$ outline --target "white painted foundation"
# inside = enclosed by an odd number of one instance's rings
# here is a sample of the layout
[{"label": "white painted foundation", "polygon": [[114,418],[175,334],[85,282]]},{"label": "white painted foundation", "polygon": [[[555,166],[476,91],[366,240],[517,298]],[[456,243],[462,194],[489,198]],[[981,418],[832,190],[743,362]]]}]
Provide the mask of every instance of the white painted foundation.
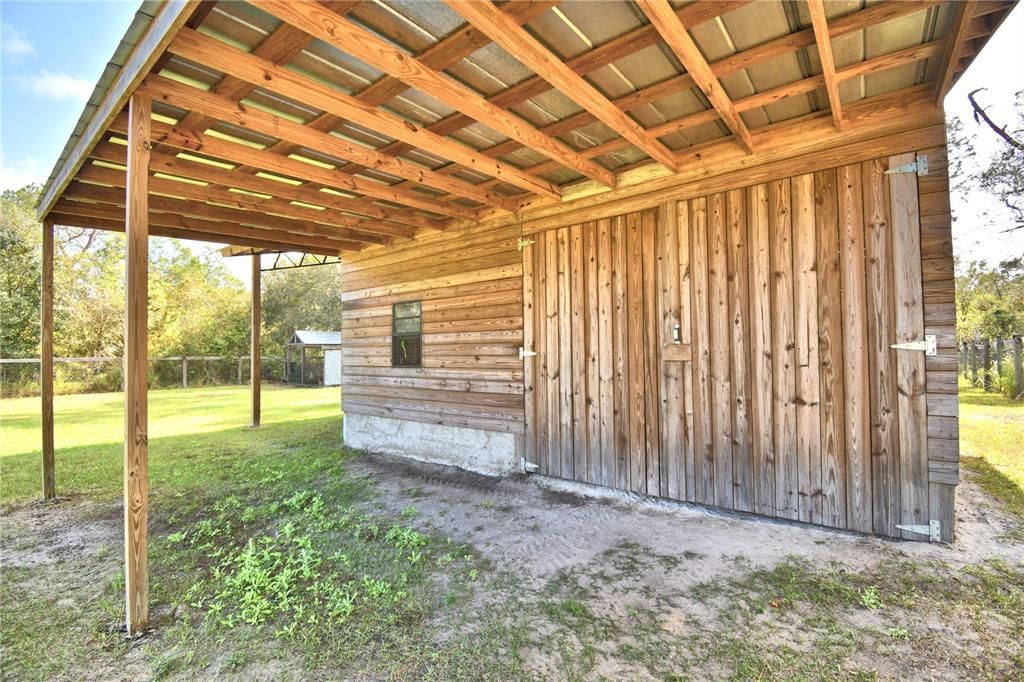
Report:
[{"label": "white painted foundation", "polygon": [[404,456],[423,461],[450,465],[474,472],[491,475],[503,475],[520,471],[521,467],[516,455],[514,434],[425,423],[384,417],[355,414],[346,414],[343,421],[343,438],[346,445],[352,448],[387,454]]}]

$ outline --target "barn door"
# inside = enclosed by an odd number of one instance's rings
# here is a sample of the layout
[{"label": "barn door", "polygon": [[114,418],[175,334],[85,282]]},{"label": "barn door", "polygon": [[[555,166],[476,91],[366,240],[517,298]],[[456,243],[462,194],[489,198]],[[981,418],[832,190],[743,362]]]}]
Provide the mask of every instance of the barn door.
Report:
[{"label": "barn door", "polygon": [[525,358],[526,422],[526,458],[542,474],[655,495],[663,494],[659,413],[659,329],[657,301],[658,260],[657,253],[658,210],[650,210],[539,233],[524,251],[524,350],[537,354]]}]

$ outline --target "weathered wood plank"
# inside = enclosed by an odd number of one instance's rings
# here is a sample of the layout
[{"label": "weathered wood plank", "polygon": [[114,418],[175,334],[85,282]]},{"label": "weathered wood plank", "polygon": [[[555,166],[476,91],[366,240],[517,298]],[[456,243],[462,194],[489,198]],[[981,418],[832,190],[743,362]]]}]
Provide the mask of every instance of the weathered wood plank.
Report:
[{"label": "weathered wood plank", "polygon": [[626,358],[629,373],[628,392],[629,446],[629,489],[635,492],[646,492],[646,444],[647,414],[645,406],[645,386],[646,370],[644,360],[645,339],[644,328],[643,236],[640,213],[631,213],[626,216],[627,244],[627,339]]},{"label": "weathered wood plank", "polygon": [[765,184],[748,187],[746,200],[750,261],[749,289],[750,297],[751,448],[754,489],[754,511],[760,514],[776,515],[776,496],[775,445],[773,436],[772,311],[772,276],[768,189]]},{"label": "weathered wood plank", "polygon": [[644,390],[645,422],[645,488],[648,495],[664,495],[662,488],[664,466],[662,462],[660,388],[662,331],[657,314],[657,267],[656,254],[657,210],[650,209],[641,214],[641,249],[643,257],[643,286],[642,293],[644,319],[643,332],[645,337],[643,360],[645,369]]},{"label": "weathered wood plank", "polygon": [[733,508],[733,417],[732,390],[730,370],[730,345],[732,338],[730,331],[728,274],[728,248],[729,234],[726,215],[727,207],[725,194],[719,193],[708,196],[708,266],[709,284],[708,289],[711,392],[709,407],[712,413],[712,440],[714,475],[714,505],[729,509]]},{"label": "weathered wood plank", "polygon": [[714,454],[712,443],[714,439],[714,427],[712,423],[710,315],[709,302],[708,231],[707,201],[704,197],[689,201],[690,259],[692,306],[692,390],[694,461],[694,501],[707,504],[716,504]]},{"label": "weathered wood plank", "polygon": [[731,332],[732,448],[732,484],[735,510],[754,511],[754,468],[752,447],[751,396],[751,333],[749,287],[750,246],[747,222],[746,197],[744,190],[733,190],[727,193],[728,247],[728,262],[729,324]]},{"label": "weathered wood plank", "polygon": [[257,427],[261,424],[261,389],[262,367],[261,337],[262,323],[261,296],[261,256],[256,254],[251,257],[251,286],[250,331],[250,426]]},{"label": "weathered wood plank", "polygon": [[600,378],[601,338],[599,327],[600,289],[601,284],[598,278],[598,243],[600,226],[596,223],[588,223],[583,230],[583,285],[585,293],[584,329],[585,343],[585,391],[586,399],[584,408],[587,448],[587,480],[600,485],[602,481],[601,452]]},{"label": "weathered wood plank", "polygon": [[53,297],[54,251],[54,225],[49,219],[42,223],[42,240],[40,316],[40,385],[41,407],[41,469],[42,499],[51,500],[56,497],[54,439],[53,383],[54,379],[53,364]]},{"label": "weathered wood plank", "polygon": [[584,233],[592,228],[592,224],[571,226],[568,233],[569,249],[570,320],[571,388],[571,430],[573,479],[591,483],[588,439],[587,435],[588,419],[587,369],[586,322],[587,296],[585,275],[584,244]]},{"label": "weathered wood plank", "polygon": [[616,307],[613,292],[613,279],[612,274],[614,259],[612,249],[613,220],[603,219],[598,222],[598,336],[596,340],[599,350],[599,389],[601,457],[600,480],[602,485],[611,486],[615,484],[616,449],[615,428],[616,423],[615,408],[615,340],[613,333]]},{"label": "weathered wood plank", "polygon": [[629,385],[631,368],[628,362],[629,346],[629,335],[627,331],[629,312],[627,266],[629,260],[627,256],[628,252],[626,219],[621,216],[614,219],[611,243],[613,290],[613,333],[615,381],[614,386],[614,402],[615,442],[614,446],[615,468],[615,488],[629,490],[630,480],[630,424]]},{"label": "weathered wood plank", "polygon": [[[537,289],[535,279],[537,274],[535,264],[540,248],[535,244],[522,249],[523,267],[522,283],[523,329],[523,350],[538,353],[537,335],[538,321]],[[537,406],[538,356],[523,358],[525,424],[524,453],[525,463],[539,466],[537,436],[539,427]]]}]

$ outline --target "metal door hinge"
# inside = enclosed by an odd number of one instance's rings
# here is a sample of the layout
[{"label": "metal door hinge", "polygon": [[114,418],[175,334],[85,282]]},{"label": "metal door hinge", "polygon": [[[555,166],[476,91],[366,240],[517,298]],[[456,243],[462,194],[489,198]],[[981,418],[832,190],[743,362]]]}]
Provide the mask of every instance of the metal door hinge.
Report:
[{"label": "metal door hinge", "polygon": [[915,350],[924,351],[927,356],[937,356],[937,336],[928,334],[921,340],[892,344],[890,347],[894,349],[907,350]]},{"label": "metal door hinge", "polygon": [[884,174],[916,173],[919,176],[925,176],[929,174],[928,159],[927,155],[918,155],[915,161],[902,166],[884,171]]},{"label": "metal door hinge", "polygon": [[535,240],[532,240],[520,238],[517,243],[517,249],[520,251],[524,250],[524,248],[535,243]]},{"label": "metal door hinge", "polygon": [[901,525],[897,524],[895,527],[900,530],[916,534],[924,535],[928,535],[931,542],[941,542],[941,525],[939,520],[932,519],[927,525]]},{"label": "metal door hinge", "polygon": [[526,350],[524,347],[519,347],[519,359],[522,360],[528,357],[532,357],[538,354],[535,352]]},{"label": "metal door hinge", "polygon": [[522,468],[525,473],[529,473],[535,471],[539,469],[539,465],[535,463],[529,462],[525,458],[521,458],[521,462]]}]

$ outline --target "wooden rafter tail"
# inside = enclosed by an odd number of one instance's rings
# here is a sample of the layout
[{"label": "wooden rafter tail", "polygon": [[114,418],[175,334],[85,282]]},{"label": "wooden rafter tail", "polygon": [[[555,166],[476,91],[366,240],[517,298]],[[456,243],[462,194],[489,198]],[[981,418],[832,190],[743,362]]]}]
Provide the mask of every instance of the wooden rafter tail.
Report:
[{"label": "wooden rafter tail", "polygon": [[[314,229],[331,228],[323,233],[354,240],[383,244],[391,243],[394,238],[368,229],[353,229],[352,224],[359,222],[336,217],[336,212],[294,205],[274,198],[263,198],[226,190],[213,185],[199,186],[183,181],[156,176],[150,178],[150,192],[203,203],[214,201],[219,205],[251,212],[270,217],[289,218],[310,223]],[[89,184],[110,187],[124,187],[124,174],[114,169],[90,165],[82,168],[77,177],[81,184]]]},{"label": "wooden rafter tail", "polygon": [[937,81],[936,102],[941,105],[953,83],[959,63],[961,50],[970,30],[970,26],[978,3],[977,0],[965,0],[956,4],[956,11],[953,24],[947,39],[946,52],[942,64],[942,69]]},{"label": "wooden rafter tail", "polygon": [[678,169],[678,161],[674,153],[635,121],[616,107],[601,93],[564,63],[560,59],[489,1],[465,2],[458,0],[445,0],[449,6],[526,66],[557,88],[566,96],[581,106],[614,131],[631,142],[644,152],[674,171]]},{"label": "wooden rafter tail", "polygon": [[561,142],[542,134],[532,125],[488,101],[474,91],[427,67],[414,57],[382,39],[329,11],[313,0],[255,0],[253,4],[283,21],[296,26],[339,49],[470,116],[480,122],[554,160],[609,187],[614,187],[616,182],[614,173],[591,161]]},{"label": "wooden rafter tail", "polygon": [[[179,57],[228,73],[232,77],[328,112],[334,121],[349,120],[427,152],[532,192],[553,198],[561,196],[558,188],[551,183],[524,173],[514,167],[483,155],[464,145],[417,126],[393,114],[321,84],[307,77],[232,47],[222,42],[192,30],[183,29],[168,49]],[[354,158],[357,164],[390,172],[387,164],[402,163],[395,155],[376,149],[377,162],[366,163]],[[307,125],[312,131],[328,128],[317,117],[315,127]],[[462,191],[454,184],[453,195]],[[417,183],[417,178],[401,176]],[[446,181],[444,189],[453,181]]]},{"label": "wooden rafter tail", "polygon": [[[451,202],[438,201],[418,192],[397,189],[385,184],[339,173],[336,169],[329,169],[215,137],[204,133],[154,121],[152,125],[154,141],[182,151],[199,152],[231,163],[257,167],[263,170],[349,192],[359,193],[392,202],[453,217],[472,219],[477,216],[477,211]],[[120,117],[111,125],[111,130],[123,133],[123,122]]]},{"label": "wooden rafter tail", "polygon": [[156,100],[184,109],[201,112],[206,116],[266,135],[276,137],[351,162],[355,162],[424,185],[448,192],[456,196],[471,199],[487,205],[510,209],[511,205],[505,196],[481,189],[467,182],[439,174],[429,169],[392,156],[386,156],[364,146],[349,142],[339,137],[320,132],[267,112],[162,76],[149,75],[138,89]]},{"label": "wooden rafter tail", "polygon": [[[358,242],[311,235],[305,235],[238,224],[212,218],[200,217],[171,212],[158,211],[154,208],[149,214],[150,225],[171,228],[195,235],[207,233],[219,236],[218,241],[231,242],[233,237],[293,243],[297,246],[325,249],[335,252],[360,250],[364,244]],[[124,213],[124,209],[115,204],[80,200],[67,197],[58,201],[54,208],[62,214],[116,220]],[[201,238],[197,236],[184,238]]]},{"label": "wooden rafter tail", "polygon": [[834,126],[836,130],[843,130],[842,106],[839,89],[839,81],[837,77],[826,13],[823,0],[808,0],[808,8],[814,33],[825,85],[831,109]]},{"label": "wooden rafter tail", "polygon": [[[150,208],[167,213],[174,213],[262,228],[298,235],[304,235],[357,242],[381,243],[381,240],[373,240],[360,235],[355,235],[349,230],[339,229],[306,221],[255,211],[207,203],[203,200],[188,199],[172,196],[177,187],[167,187],[174,182],[150,177]],[[105,187],[76,180],[70,184],[64,196],[68,198],[117,205],[123,198],[123,193],[114,187]]]},{"label": "wooden rafter tail", "polygon": [[740,145],[749,153],[753,153],[753,145],[751,135],[746,125],[706,60],[667,0],[637,0],[637,4],[655,27],[663,39],[693,78],[695,82],[717,111]]},{"label": "wooden rafter tail", "polygon": [[[221,168],[155,150],[151,156],[151,170],[187,179],[271,196],[283,201],[303,203],[367,218],[353,217],[350,223],[346,215],[336,213],[332,218],[356,229],[370,218],[377,220],[373,223],[373,231],[392,236],[407,238],[413,236],[416,228],[442,230],[446,224],[444,220],[426,217],[411,211],[403,211],[326,192],[305,185],[299,186]],[[124,149],[122,145],[106,142],[95,147],[90,157],[100,161],[124,164]]]}]

